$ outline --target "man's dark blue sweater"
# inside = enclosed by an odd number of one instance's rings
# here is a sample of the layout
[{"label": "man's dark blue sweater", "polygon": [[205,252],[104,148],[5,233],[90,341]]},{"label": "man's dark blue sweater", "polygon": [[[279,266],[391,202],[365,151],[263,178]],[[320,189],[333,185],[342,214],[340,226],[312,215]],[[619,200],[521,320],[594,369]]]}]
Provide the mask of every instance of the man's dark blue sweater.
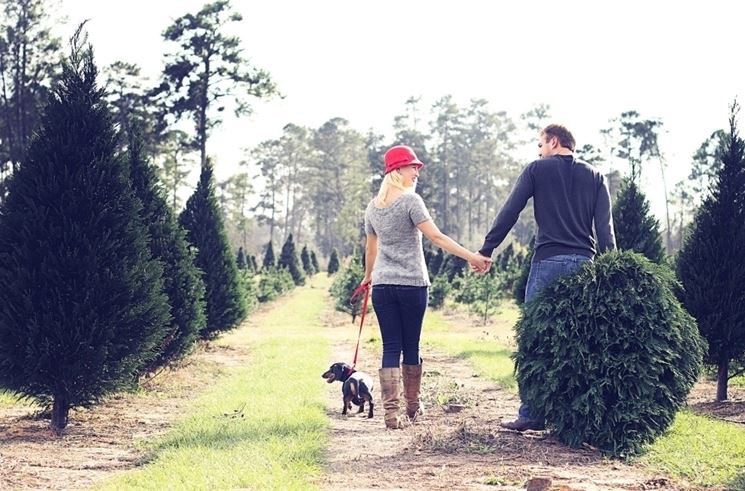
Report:
[{"label": "man's dark blue sweater", "polygon": [[[489,258],[493,251],[504,239],[517,220],[529,198],[534,197],[534,214],[538,227],[533,262],[563,254],[579,254],[592,258],[598,252],[615,249],[616,245],[613,227],[609,192],[603,175],[586,163],[575,159],[573,155],[556,155],[534,161],[524,169],[486,236],[479,253]],[[593,236],[593,222],[595,227],[597,242]]]}]

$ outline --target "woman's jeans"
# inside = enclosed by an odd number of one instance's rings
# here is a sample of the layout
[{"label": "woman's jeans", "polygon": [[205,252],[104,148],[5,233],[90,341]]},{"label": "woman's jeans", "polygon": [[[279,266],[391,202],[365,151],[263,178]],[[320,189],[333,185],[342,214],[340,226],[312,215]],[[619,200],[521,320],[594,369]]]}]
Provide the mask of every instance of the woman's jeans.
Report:
[{"label": "woman's jeans", "polygon": [[[577,254],[569,255],[558,255],[550,257],[532,264],[527,282],[525,296],[525,302],[529,302],[542,290],[558,278],[562,276],[575,271],[585,262],[592,260],[589,257]],[[522,418],[532,419],[529,408],[526,404],[521,404],[518,415]]]},{"label": "woman's jeans", "polygon": [[420,364],[419,345],[423,321],[428,299],[428,287],[393,285],[374,285],[372,291],[372,303],[379,323],[383,345],[382,368],[399,367],[403,352],[403,363],[409,365],[416,365]]}]

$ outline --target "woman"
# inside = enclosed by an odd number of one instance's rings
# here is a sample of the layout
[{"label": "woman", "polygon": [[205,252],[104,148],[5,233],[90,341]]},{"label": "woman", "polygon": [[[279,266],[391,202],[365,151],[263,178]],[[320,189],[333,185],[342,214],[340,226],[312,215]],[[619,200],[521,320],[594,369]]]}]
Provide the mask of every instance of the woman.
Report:
[{"label": "woman", "polygon": [[[402,427],[402,420],[399,416],[399,387],[402,372],[407,416],[412,421],[423,412],[419,399],[422,370],[419,345],[423,319],[427,304],[430,281],[425,263],[422,245],[422,234],[447,252],[467,260],[475,271],[487,271],[492,260],[469,251],[441,232],[432,220],[421,197],[415,193],[415,185],[423,164],[409,146],[394,146],[385,153],[385,175],[377,197],[370,202],[365,212],[366,246],[365,276],[361,285],[372,284],[372,303],[379,323],[383,345],[382,367],[379,371],[386,427],[394,429]],[[404,362],[401,369],[401,354]]]}]

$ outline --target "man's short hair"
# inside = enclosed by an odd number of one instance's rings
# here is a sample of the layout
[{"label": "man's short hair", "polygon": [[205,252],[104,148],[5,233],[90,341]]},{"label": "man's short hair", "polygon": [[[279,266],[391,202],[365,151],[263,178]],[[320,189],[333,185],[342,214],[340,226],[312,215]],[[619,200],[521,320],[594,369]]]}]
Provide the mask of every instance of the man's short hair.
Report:
[{"label": "man's short hair", "polygon": [[541,133],[545,135],[546,139],[554,137],[558,139],[561,146],[574,152],[576,144],[575,140],[571,132],[564,126],[556,124],[550,124],[543,129]]}]

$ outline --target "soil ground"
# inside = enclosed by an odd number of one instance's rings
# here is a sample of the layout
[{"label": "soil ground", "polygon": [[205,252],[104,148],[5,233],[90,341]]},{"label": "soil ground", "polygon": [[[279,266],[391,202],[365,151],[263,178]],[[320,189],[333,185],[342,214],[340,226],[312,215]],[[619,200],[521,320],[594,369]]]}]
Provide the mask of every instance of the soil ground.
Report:
[{"label": "soil ground", "polygon": [[[324,489],[523,489],[531,478],[547,478],[554,489],[598,490],[693,489],[687,484],[639,466],[631,466],[604,458],[592,448],[571,450],[543,432],[518,433],[499,429],[499,420],[514,417],[519,403],[515,394],[477,376],[465,361],[438,353],[427,352],[422,396],[428,413],[414,425],[402,430],[385,430],[378,392],[375,418],[368,419],[361,415],[341,416],[341,392],[339,383],[328,385],[327,410],[331,425],[326,471],[316,483]],[[136,467],[146,455],[139,441],[162,434],[187,410],[192,400],[229,366],[247,361],[251,353],[240,347],[218,347],[204,343],[181,366],[162,372],[144,383],[141,391],[113,396],[91,409],[71,412],[69,425],[62,438],[49,430],[49,420],[38,416],[39,408],[19,405],[0,409],[0,489],[84,489],[111,475]],[[699,383],[690,396],[690,405],[694,411],[745,424],[745,389],[731,388],[731,402],[712,403],[713,383]],[[349,318],[330,310],[324,313],[334,361],[348,359],[349,344],[338,341],[340,329],[349,329]],[[379,354],[364,344],[359,357],[367,362],[357,367],[374,374]],[[286,306],[287,297],[263,308],[247,322],[245,328],[258,327],[269,310]]]}]

